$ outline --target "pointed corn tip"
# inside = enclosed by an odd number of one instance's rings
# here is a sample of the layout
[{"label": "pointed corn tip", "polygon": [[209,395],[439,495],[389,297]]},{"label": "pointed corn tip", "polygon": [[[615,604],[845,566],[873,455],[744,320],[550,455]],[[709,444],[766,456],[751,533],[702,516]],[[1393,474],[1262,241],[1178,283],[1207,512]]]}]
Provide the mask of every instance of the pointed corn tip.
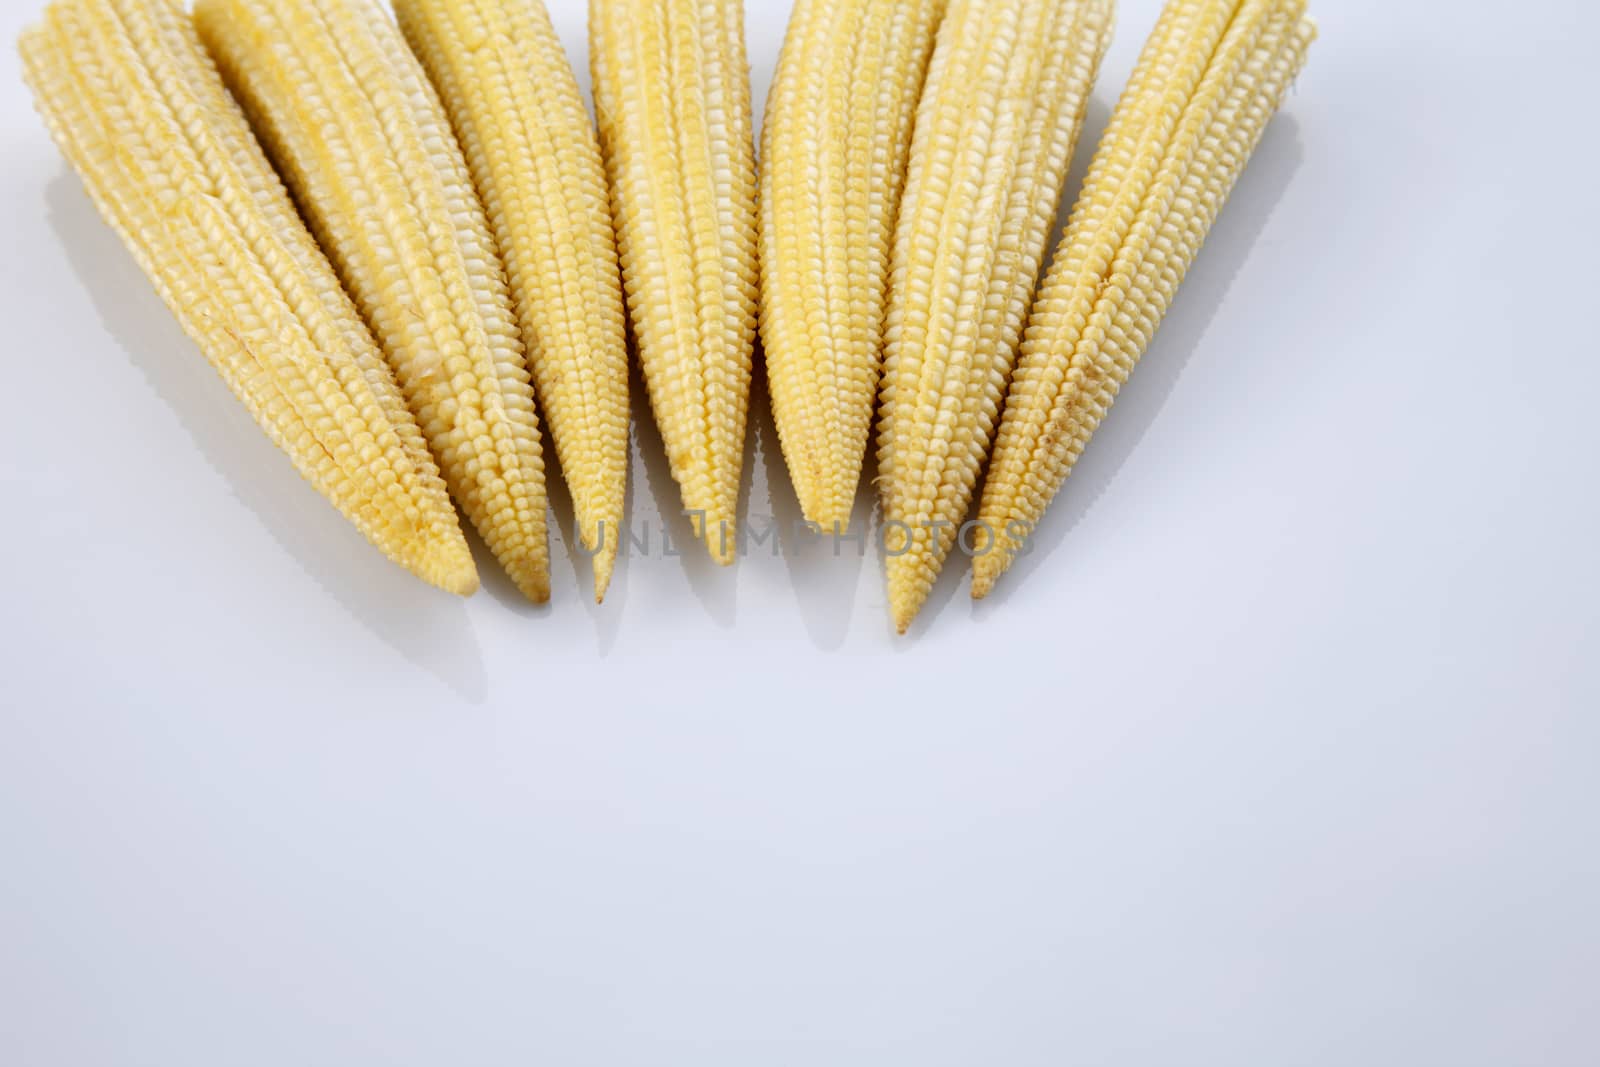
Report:
[{"label": "pointed corn tip", "polygon": [[475,567],[470,567],[464,571],[458,571],[447,576],[440,585],[445,591],[463,598],[468,598],[476,594],[480,589],[481,583]]},{"label": "pointed corn tip", "polygon": [[535,569],[519,574],[512,574],[513,581],[518,589],[529,602],[541,605],[548,603],[551,596],[549,574],[547,569]]},{"label": "pointed corn tip", "polygon": [[[971,596],[973,600],[983,600],[991,594],[996,583],[1011,567],[1023,545],[1003,533],[972,559],[972,573]],[[985,513],[980,515],[980,520],[989,530],[1008,529],[1010,525]]]},{"label": "pointed corn tip", "polygon": [[609,523],[606,528],[607,532],[600,537],[588,536],[584,538],[586,550],[591,554],[593,573],[595,604],[603,604],[613,576],[620,546],[620,536],[612,531],[612,527]]},{"label": "pointed corn tip", "polygon": [[902,636],[906,634],[919,615],[928,595],[928,590],[920,589],[913,574],[898,567],[899,557],[889,559],[889,603],[891,617],[897,631]]},{"label": "pointed corn tip", "polygon": [[991,593],[996,582],[1005,569],[1003,562],[994,559],[992,554],[974,559],[971,589],[971,599],[976,600],[983,600]]},{"label": "pointed corn tip", "polygon": [[603,604],[613,575],[613,567],[608,563],[603,563],[597,559],[594,571],[594,598],[597,605]]},{"label": "pointed corn tip", "polygon": [[848,534],[851,517],[850,508],[841,509],[836,503],[831,502],[821,507],[802,507],[802,514],[806,522],[816,527],[825,533],[832,533],[836,531],[841,535]]},{"label": "pointed corn tip", "polygon": [[736,561],[737,553],[732,544],[725,546],[720,546],[714,543],[715,539],[707,543],[708,551],[713,561],[718,565],[724,567],[731,567]]},{"label": "pointed corn tip", "polygon": [[465,540],[458,533],[420,549],[417,554],[402,558],[402,562],[410,572],[429,584],[450,594],[466,598],[478,593],[481,585],[479,573]]},{"label": "pointed corn tip", "polygon": [[549,602],[551,595],[551,574],[548,532],[543,520],[544,501],[540,500],[539,520],[531,529],[527,530],[523,544],[507,554],[494,553],[500,566],[516,587],[529,602],[541,605]]},{"label": "pointed corn tip", "polygon": [[720,502],[716,508],[694,508],[686,502],[686,509],[695,517],[690,520],[695,534],[705,545],[712,560],[720,566],[728,567],[734,564],[738,556],[739,534],[733,509],[727,502]]},{"label": "pointed corn tip", "polygon": [[860,478],[852,482],[847,492],[838,485],[829,486],[821,475],[817,474],[814,480],[805,483],[795,480],[795,490],[804,520],[824,531],[831,531],[837,523],[841,531],[847,532],[853,508],[856,487]]}]

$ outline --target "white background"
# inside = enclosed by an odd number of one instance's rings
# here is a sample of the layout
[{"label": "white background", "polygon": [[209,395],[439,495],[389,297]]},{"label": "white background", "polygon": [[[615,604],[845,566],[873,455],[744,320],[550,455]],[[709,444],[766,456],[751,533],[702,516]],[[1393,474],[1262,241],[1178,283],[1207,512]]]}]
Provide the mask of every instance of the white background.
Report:
[{"label": "white background", "polygon": [[[1588,1065],[1600,1062],[1600,889],[1597,449],[1595,47],[1600,21],[1590,4],[1323,0],[1312,63],[1235,193],[1164,329],[1047,521],[1037,552],[976,610],[955,565],[911,639],[891,637],[876,558],[753,558],[723,574],[695,553],[627,562],[602,609],[587,602],[588,563],[558,550],[555,605],[531,610],[497,580],[469,603],[436,594],[380,559],[276,454],[182,335],[90,205],[32,114],[9,50],[0,61],[4,205],[0,559],[5,559],[0,724],[0,1063],[22,1067],[125,1065],[905,1065],[1218,1064]],[[1125,0],[1074,174],[1081,170],[1159,5]],[[792,519],[796,511],[765,412],[755,424],[747,514]],[[638,425],[631,511],[641,525],[677,508],[654,429]],[[789,5],[750,0],[749,39],[758,108],[770,78]],[[552,5],[572,54],[586,48],[581,2]],[[7,0],[0,35],[12,40],[37,0]]]}]

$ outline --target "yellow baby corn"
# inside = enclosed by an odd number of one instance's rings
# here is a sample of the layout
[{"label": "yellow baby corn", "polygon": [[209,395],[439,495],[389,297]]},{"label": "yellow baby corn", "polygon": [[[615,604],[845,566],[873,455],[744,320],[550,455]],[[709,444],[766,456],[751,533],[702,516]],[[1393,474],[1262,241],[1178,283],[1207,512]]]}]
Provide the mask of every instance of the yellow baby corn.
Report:
[{"label": "yellow baby corn", "polygon": [[766,107],[761,166],[762,339],[777,431],[804,517],[824,529],[844,529],[849,520],[865,454],[881,364],[890,253],[918,102],[945,0],[797,0]]},{"label": "yellow baby corn", "polygon": [[1030,296],[1090,92],[1111,32],[1112,0],[953,0],[942,24],[918,114],[893,257],[879,445],[880,486],[885,524],[890,609],[897,628],[904,633],[922,606],[968,512],[977,475],[989,448]]},{"label": "yellow baby corn", "polygon": [[439,587],[465,595],[477,589],[477,575],[436,467],[382,357],[269,166],[179,5],[171,0],[60,0],[20,42],[24,73],[46,122],[105,219],[117,232],[187,332],[273,441],[289,455],[300,472],[388,556]]},{"label": "yellow baby corn", "polygon": [[581,539],[594,558],[596,599],[603,599],[620,545],[628,454],[628,367],[621,284],[606,179],[595,131],[543,0],[395,0],[400,27],[437,88],[463,148],[503,256],[542,411],[570,489]]},{"label": "yellow baby corn", "polygon": [[590,0],[591,62],[600,138],[609,176],[627,304],[652,407],[683,502],[715,560],[731,564],[737,553],[736,514],[743,458],[758,289],[754,156],[741,0]]},{"label": "yellow baby corn", "polygon": [[1035,301],[978,518],[996,540],[974,560],[973,597],[987,596],[1062,485],[1154,334],[1216,216],[1306,57],[1316,29],[1300,0],[1172,0],[1153,34],[1096,156],[1055,262]]},{"label": "yellow baby corn", "polygon": [[481,206],[440,102],[389,16],[369,0],[199,0],[194,17],[202,37],[387,355],[452,492],[523,594],[536,602],[549,598],[549,578],[543,462],[532,387],[500,260]]}]

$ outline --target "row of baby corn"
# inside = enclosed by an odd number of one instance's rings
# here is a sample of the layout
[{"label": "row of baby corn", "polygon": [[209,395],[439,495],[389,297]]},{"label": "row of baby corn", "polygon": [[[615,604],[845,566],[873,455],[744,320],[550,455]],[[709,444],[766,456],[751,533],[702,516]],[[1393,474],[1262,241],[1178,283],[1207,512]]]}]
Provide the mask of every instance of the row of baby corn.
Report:
[{"label": "row of baby corn", "polygon": [[[1153,334],[1220,207],[1305,58],[1315,31],[1302,0],[1170,0],[1108,127],[1047,279],[1034,291],[1047,237],[1112,23],[1112,0],[799,1],[772,92],[763,157],[763,338],[780,440],[807,519],[826,528],[843,528],[862,469],[875,387],[880,393],[877,452],[891,615],[903,633],[920,611],[969,514],[976,483],[998,435],[977,523],[972,594],[983,598],[1026,541]],[[921,97],[902,89],[921,80],[927,66]]]},{"label": "row of baby corn", "polygon": [[985,595],[1049,503],[1144,348],[1315,34],[1301,0],[1170,0],[1119,104],[1048,278],[1034,295],[1044,246],[1111,26],[1112,0],[797,0],[768,104],[758,191],[740,0],[591,0],[591,51],[598,138],[541,0],[395,0],[395,19],[370,0],[199,0],[191,18],[176,0],[59,0],[21,41],[25,73],[57,142],[190,335],[298,469],[389,556],[440,587],[467,594],[478,584],[447,490],[527,597],[549,596],[541,407],[603,598],[620,543],[627,460],[630,331],[673,474],[714,558],[731,563],[757,313],[781,445],[807,520],[842,531],[857,490],[876,408],[882,515],[904,538],[887,560],[891,612],[908,628],[954,544],[998,432],[979,517],[995,538],[976,557],[974,595]]}]

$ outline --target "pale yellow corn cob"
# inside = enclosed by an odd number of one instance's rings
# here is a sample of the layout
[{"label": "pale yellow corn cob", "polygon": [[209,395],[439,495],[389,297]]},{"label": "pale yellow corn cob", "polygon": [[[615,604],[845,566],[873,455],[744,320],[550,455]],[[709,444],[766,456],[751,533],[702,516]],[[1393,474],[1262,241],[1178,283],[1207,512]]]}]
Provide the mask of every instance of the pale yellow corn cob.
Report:
[{"label": "pale yellow corn cob", "polygon": [[591,61],[600,138],[611,186],[626,300],[652,407],[682,499],[715,560],[728,565],[737,555],[736,513],[743,460],[758,288],[754,157],[742,0],[590,0]]},{"label": "pale yellow corn cob", "polygon": [[536,602],[549,598],[549,577],[543,461],[532,387],[500,260],[461,153],[436,95],[389,16],[368,0],[199,0],[194,16],[201,35],[389,359],[453,494],[522,593]]},{"label": "pale yellow corn cob", "polygon": [[1095,75],[1111,34],[1112,0],[954,0],[941,27],[919,110],[894,250],[883,384],[879,453],[890,607],[896,627],[904,633],[920,609],[967,516],[976,478],[990,445],[1030,296]]},{"label": "pale yellow corn cob", "polygon": [[762,339],[777,431],[804,517],[824,529],[847,527],[862,469],[881,366],[890,253],[917,107],[945,0],[797,0],[766,106],[761,165]]},{"label": "pale yellow corn cob", "polygon": [[986,596],[1043,515],[1153,336],[1230,191],[1304,61],[1316,31],[1302,0],[1177,0],[1169,4],[1100,147],[1054,266],[1036,298],[979,514],[983,529],[994,533],[994,546],[974,559],[973,597]]},{"label": "pale yellow corn cob", "polygon": [[594,560],[595,598],[604,599],[620,545],[628,454],[628,364],[619,267],[605,175],[595,131],[543,0],[395,0],[400,27],[437,88],[463,148],[503,256],[538,395],[573,500],[579,535]]},{"label": "pale yellow corn cob", "polygon": [[80,176],[102,215],[121,237],[180,323],[272,440],[289,455],[301,473],[387,555],[431,583],[464,596],[478,588],[476,571],[435,465],[381,355],[265,159],[180,7],[171,0],[60,0],[20,41],[24,73],[53,136]]}]

